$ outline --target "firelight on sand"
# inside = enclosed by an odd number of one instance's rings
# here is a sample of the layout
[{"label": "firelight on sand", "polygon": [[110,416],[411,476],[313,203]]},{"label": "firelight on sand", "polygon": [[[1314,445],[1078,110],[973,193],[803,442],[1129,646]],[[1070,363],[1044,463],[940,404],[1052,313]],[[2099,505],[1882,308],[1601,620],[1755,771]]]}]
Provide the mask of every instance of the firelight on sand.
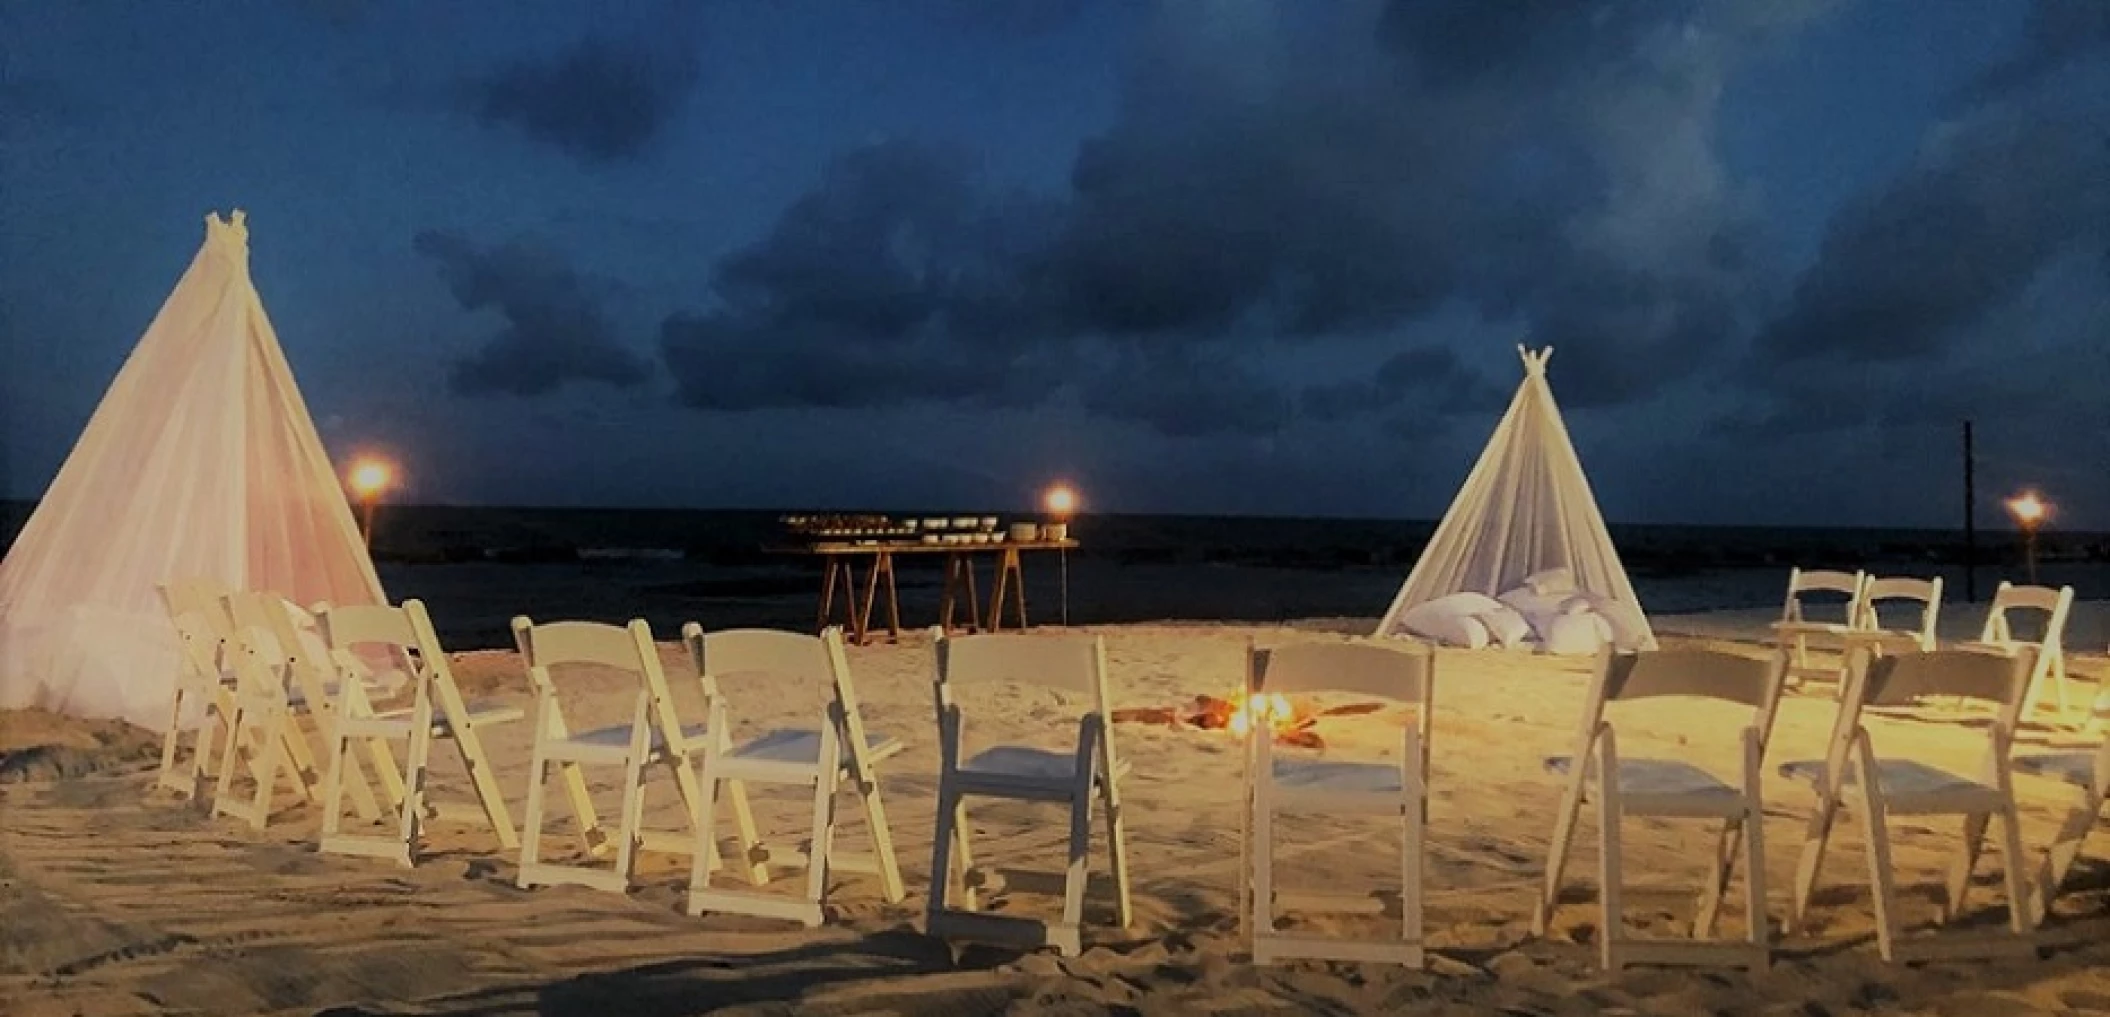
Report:
[{"label": "firelight on sand", "polygon": [[1271,728],[1279,732],[1294,727],[1294,710],[1286,697],[1278,693],[1263,693],[1249,700],[1241,692],[1233,701],[1234,705],[1228,728],[1233,734],[1243,735],[1249,730],[1256,719],[1266,721]]}]

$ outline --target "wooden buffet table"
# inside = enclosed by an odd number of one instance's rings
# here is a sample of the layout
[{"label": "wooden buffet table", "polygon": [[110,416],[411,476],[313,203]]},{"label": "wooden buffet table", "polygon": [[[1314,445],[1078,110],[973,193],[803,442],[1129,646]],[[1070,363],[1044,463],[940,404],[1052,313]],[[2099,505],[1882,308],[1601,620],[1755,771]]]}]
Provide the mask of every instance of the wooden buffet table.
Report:
[{"label": "wooden buffet table", "polygon": [[[996,576],[989,601],[986,631],[1002,631],[1006,607],[1011,608],[1018,630],[1027,627],[1021,560],[1023,551],[1065,551],[1079,546],[1076,540],[999,541],[977,544],[930,544],[897,540],[866,544],[839,541],[819,543],[787,552],[819,556],[825,564],[820,600],[819,627],[825,628],[837,618],[836,602],[840,591],[842,623],[850,642],[862,645],[868,638],[883,579],[888,633],[897,641],[902,630],[893,562],[896,555],[945,555],[945,581],[940,603],[938,624],[950,633],[954,628],[954,615],[964,602],[970,630],[984,631],[973,563],[976,555],[997,555]],[[857,560],[866,557],[872,559],[866,564],[861,603],[857,589]]]}]

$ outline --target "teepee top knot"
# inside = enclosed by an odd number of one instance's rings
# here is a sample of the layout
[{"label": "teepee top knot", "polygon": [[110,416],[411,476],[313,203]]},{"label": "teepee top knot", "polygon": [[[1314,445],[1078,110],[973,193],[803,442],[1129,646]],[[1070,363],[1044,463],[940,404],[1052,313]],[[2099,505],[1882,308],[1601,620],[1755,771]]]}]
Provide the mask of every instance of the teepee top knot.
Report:
[{"label": "teepee top knot", "polygon": [[1528,376],[1543,376],[1546,364],[1553,352],[1553,347],[1545,347],[1535,351],[1528,348],[1520,343],[1517,347]]},{"label": "teepee top knot", "polygon": [[226,220],[222,220],[217,212],[209,213],[206,218],[208,243],[218,249],[238,255],[247,255],[247,245],[246,213],[240,209],[234,209]]}]

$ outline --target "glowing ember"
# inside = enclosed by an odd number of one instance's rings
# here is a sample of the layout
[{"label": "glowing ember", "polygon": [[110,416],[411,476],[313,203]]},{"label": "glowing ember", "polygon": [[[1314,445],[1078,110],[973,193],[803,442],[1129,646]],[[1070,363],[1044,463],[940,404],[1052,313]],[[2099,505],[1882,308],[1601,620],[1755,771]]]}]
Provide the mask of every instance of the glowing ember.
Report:
[{"label": "glowing ember", "polygon": [[1292,700],[1280,694],[1265,693],[1249,702],[1241,690],[1228,698],[1200,694],[1185,706],[1149,707],[1115,710],[1113,718],[1116,722],[1157,724],[1188,730],[1224,731],[1243,738],[1256,720],[1264,719],[1277,744],[1309,748],[1325,747],[1315,728],[1319,717],[1370,714],[1383,708],[1377,703],[1350,703],[1319,710],[1312,703]]},{"label": "glowing ember", "polygon": [[1279,732],[1293,728],[1296,722],[1295,713],[1288,699],[1280,694],[1262,693],[1258,698],[1248,699],[1241,691],[1232,702],[1232,711],[1228,721],[1228,730],[1235,734],[1244,735],[1252,725],[1256,718],[1265,720],[1273,730]]}]

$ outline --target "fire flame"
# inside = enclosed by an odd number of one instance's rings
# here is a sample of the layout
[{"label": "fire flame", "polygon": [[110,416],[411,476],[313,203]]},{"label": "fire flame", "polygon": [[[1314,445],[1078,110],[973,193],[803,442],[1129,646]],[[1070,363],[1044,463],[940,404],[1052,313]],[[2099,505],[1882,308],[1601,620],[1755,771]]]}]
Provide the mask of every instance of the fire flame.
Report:
[{"label": "fire flame", "polygon": [[1233,707],[1229,722],[1229,730],[1234,734],[1245,735],[1256,720],[1264,720],[1272,730],[1283,730],[1293,725],[1294,711],[1287,697],[1277,693],[1263,693],[1249,700],[1242,691],[1233,700]]}]

